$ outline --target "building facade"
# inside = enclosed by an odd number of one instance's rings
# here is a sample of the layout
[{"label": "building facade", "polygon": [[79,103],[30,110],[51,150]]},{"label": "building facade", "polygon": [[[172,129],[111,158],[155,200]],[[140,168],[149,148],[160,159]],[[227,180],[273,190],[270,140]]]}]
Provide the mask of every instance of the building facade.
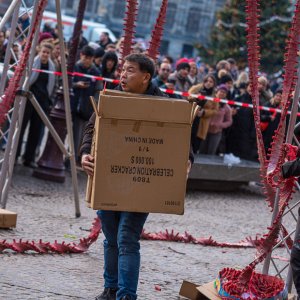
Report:
[{"label": "building facade", "polygon": [[[160,52],[163,54],[169,54],[175,58],[182,56],[192,57],[195,53],[194,45],[198,43],[207,44],[211,29],[215,22],[215,14],[224,4],[226,0],[169,0],[168,3],[166,23]],[[95,0],[93,1],[87,1],[87,6],[85,14],[85,18],[103,23],[115,33],[118,38],[122,34],[126,4],[126,0]],[[162,0],[139,0],[139,10],[137,20],[136,37],[149,40],[151,35],[151,31],[156,21]],[[73,15],[78,5],[78,0],[67,0],[62,2],[62,12],[68,15]],[[52,1],[48,1],[50,6]]]}]

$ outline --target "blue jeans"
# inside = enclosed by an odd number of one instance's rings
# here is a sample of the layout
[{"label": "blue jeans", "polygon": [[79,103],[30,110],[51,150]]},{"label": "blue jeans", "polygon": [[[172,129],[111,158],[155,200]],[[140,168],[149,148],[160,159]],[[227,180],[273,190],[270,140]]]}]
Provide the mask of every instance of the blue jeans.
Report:
[{"label": "blue jeans", "polygon": [[117,300],[121,300],[126,295],[130,296],[132,300],[138,299],[136,294],[138,283],[140,264],[140,244],[139,242],[143,227],[149,213],[115,212],[117,211],[104,211],[102,210],[97,212],[98,215],[102,223],[102,229],[105,237],[104,244],[104,272],[105,288],[118,288]]}]

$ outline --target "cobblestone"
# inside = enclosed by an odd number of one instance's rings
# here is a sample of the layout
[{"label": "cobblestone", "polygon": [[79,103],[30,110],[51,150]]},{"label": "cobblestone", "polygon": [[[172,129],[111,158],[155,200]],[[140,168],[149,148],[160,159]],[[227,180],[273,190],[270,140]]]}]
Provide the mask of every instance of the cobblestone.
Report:
[{"label": "cobblestone", "polygon": [[[61,255],[53,254],[16,254],[10,251],[0,255],[0,299],[12,300],[17,299],[92,299],[102,291],[103,281],[102,276],[103,260],[102,233],[96,243],[84,254]],[[16,166],[6,208],[18,213],[17,228],[12,230],[0,230],[0,238],[9,241],[21,238],[25,240],[62,241],[71,242],[88,235],[85,229],[89,229],[96,214],[85,206],[84,201],[86,178],[82,172],[78,175],[82,217],[75,218],[72,186],[69,174],[67,174],[66,182],[61,184],[39,180],[32,177],[30,169]],[[220,242],[237,242],[249,236],[254,238],[256,233],[265,233],[271,219],[271,214],[259,190],[253,187],[246,187],[230,193],[189,192],[186,197],[185,214],[181,216],[160,214],[150,214],[145,226],[147,233],[173,229],[183,234],[186,231],[196,237],[210,237]],[[181,299],[178,294],[181,284],[184,279],[200,284],[213,280],[220,269],[227,266],[244,267],[254,259],[255,249],[241,249],[206,247],[198,245],[156,241],[141,241],[142,261],[138,293],[141,300],[169,299]],[[295,223],[290,216],[286,216],[284,223],[288,230],[294,229]],[[286,252],[283,248],[276,251],[276,255],[287,257]],[[161,286],[161,291],[155,290],[155,285]],[[285,263],[276,261],[281,267]],[[296,192],[294,199],[300,198]],[[274,274],[275,270],[271,268],[270,273]]]}]

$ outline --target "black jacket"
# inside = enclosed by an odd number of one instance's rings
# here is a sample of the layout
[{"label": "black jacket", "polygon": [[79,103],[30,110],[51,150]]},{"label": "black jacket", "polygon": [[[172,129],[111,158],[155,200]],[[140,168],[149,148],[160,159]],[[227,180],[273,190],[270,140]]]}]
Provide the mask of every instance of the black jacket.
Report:
[{"label": "black jacket", "polygon": [[[96,118],[95,114],[94,112],[88,122],[84,131],[82,143],[80,150],[80,157],[81,155],[90,153],[91,149],[93,134],[94,130],[94,126]],[[160,91],[160,89],[156,86],[151,83],[150,83],[148,88],[145,94],[155,96],[166,97],[166,95]],[[194,156],[192,150],[190,149],[189,159],[190,159],[193,164],[194,158]],[[120,85],[115,89],[122,91],[122,89]]]}]

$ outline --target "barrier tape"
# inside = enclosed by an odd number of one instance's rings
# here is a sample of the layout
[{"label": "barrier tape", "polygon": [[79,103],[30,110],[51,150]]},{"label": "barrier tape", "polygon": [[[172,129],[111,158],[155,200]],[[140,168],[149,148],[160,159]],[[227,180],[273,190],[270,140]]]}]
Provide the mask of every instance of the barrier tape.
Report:
[{"label": "barrier tape", "polygon": [[[177,91],[173,90],[160,88],[161,91],[168,94],[172,95],[173,94],[178,95],[184,97],[190,97],[195,98],[201,100],[205,100],[217,102],[227,104],[231,106],[237,106],[245,108],[249,108],[253,109],[253,104],[239,102],[234,100],[222,99],[214,97],[205,96],[200,94],[193,94],[186,92]],[[96,80],[110,82],[115,84],[119,84],[119,80],[115,79],[106,78],[101,76],[97,76],[75,72],[67,72],[67,74],[71,76],[75,76],[84,77]],[[259,110],[267,111],[273,113],[282,113],[282,110],[277,108],[273,108],[264,106],[258,106]],[[62,72],[54,71],[56,72],[46,70],[34,69],[32,70],[36,72],[52,74],[59,76],[62,76]],[[300,117],[300,112],[296,115]],[[288,110],[288,114],[292,113]]]}]

